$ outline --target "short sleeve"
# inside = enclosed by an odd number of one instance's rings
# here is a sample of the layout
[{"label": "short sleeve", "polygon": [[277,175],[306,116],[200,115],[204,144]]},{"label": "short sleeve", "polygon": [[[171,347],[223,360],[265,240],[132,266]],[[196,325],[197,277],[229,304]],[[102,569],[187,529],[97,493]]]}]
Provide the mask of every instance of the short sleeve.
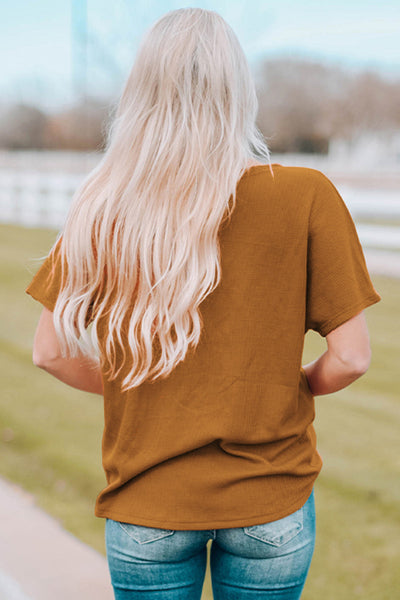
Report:
[{"label": "short sleeve", "polygon": [[67,267],[65,267],[65,272],[63,277],[60,253],[61,237],[60,237],[39,269],[26,289],[25,292],[41,303],[48,309],[53,312],[56,304],[57,298],[67,277]]},{"label": "short sleeve", "polygon": [[[63,269],[61,254],[60,250],[62,237],[60,237],[54,245],[52,249],[26,289],[25,292],[38,301],[49,310],[53,313],[59,294],[66,284],[68,277],[68,265],[65,261]],[[94,305],[91,301],[86,314],[85,327],[88,327],[94,318]]]},{"label": "short sleeve", "polygon": [[356,229],[355,224],[347,207],[341,196],[331,181],[318,171],[318,176],[309,221],[307,259],[306,331],[311,328],[324,337],[331,331],[359,313],[365,308],[378,302],[382,299],[373,286],[367,267],[362,247]]}]

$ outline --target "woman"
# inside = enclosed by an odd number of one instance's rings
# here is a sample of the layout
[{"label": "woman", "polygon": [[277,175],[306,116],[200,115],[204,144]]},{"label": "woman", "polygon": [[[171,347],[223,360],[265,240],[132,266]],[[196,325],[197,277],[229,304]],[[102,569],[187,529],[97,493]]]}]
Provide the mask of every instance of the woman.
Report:
[{"label": "woman", "polygon": [[[300,598],[314,550],[315,536],[314,482],[322,466],[313,426],[315,396],[339,391],[366,372],[370,361],[369,337],[363,310],[381,299],[372,284],[352,218],[334,185],[318,170],[272,164],[263,137],[256,127],[257,99],[246,59],[234,32],[216,12],[187,7],[167,13],[152,26],[142,42],[110,128],[104,158],[76,193],[62,233],[26,291],[44,305],[34,340],[33,362],[68,385],[104,396],[103,464],[108,485],[97,496],[94,515],[104,518],[107,556],[115,598],[200,599],[206,567],[207,543],[211,538],[211,573],[214,599]],[[301,367],[304,336],[311,328],[327,339],[327,350],[311,363]]]}]

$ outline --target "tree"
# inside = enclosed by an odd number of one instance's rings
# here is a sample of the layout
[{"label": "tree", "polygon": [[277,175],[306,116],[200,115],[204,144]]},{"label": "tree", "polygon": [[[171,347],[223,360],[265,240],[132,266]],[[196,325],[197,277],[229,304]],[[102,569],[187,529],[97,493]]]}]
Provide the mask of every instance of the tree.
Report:
[{"label": "tree", "polygon": [[22,103],[19,103],[2,109],[0,116],[0,146],[12,149],[44,148],[45,143],[45,132],[47,117],[45,113],[36,107]]},{"label": "tree", "polygon": [[351,139],[361,131],[373,129],[379,130],[400,125],[400,81],[387,82],[378,74],[369,71],[353,74],[340,67],[294,58],[265,59],[260,65],[256,79],[259,103],[258,125],[268,140],[271,150],[279,152],[327,152],[330,139],[335,136]]}]

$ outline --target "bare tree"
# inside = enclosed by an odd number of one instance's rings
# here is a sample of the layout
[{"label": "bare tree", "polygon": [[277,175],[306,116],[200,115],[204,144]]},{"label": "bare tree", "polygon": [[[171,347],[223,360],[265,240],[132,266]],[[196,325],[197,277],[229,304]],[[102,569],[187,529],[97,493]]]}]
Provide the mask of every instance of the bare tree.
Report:
[{"label": "bare tree", "polygon": [[43,148],[45,145],[45,133],[47,118],[46,114],[35,106],[19,103],[2,109],[0,116],[0,146],[12,149]]},{"label": "bare tree", "polygon": [[365,129],[381,129],[400,125],[400,82],[388,82],[377,74],[369,71],[353,74],[339,67],[301,59],[285,58],[262,61],[258,71],[257,84],[259,103],[258,125],[268,139],[271,149],[275,151],[293,151],[324,152],[328,150],[330,138],[337,134],[348,139]]},{"label": "bare tree", "polygon": [[[264,59],[255,75],[259,102],[258,124],[273,151],[280,152],[328,152],[330,139],[336,136],[350,140],[365,131],[392,131],[400,128],[400,80],[388,81],[377,73],[370,71],[351,73],[340,67],[295,58]],[[106,130],[111,113],[111,104],[108,100],[101,101],[90,97],[81,100],[71,107],[52,115],[47,115],[37,107],[24,104],[16,104],[0,111],[0,145],[9,148],[36,148],[90,150],[103,150]]]},{"label": "bare tree", "polygon": [[48,148],[56,148],[80,150],[102,150],[105,139],[105,132],[109,111],[109,107],[92,99],[78,104],[69,109],[51,116],[48,119],[46,130],[46,143]]}]

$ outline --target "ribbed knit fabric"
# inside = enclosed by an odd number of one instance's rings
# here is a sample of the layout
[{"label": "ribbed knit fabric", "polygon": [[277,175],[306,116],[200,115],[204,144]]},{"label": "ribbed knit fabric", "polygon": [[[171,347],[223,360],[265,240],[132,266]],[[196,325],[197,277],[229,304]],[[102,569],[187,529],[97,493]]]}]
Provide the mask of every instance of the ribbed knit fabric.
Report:
[{"label": "ribbed knit fabric", "polygon": [[[193,530],[249,526],[282,518],[301,507],[308,498],[322,466],[313,425],[315,413],[314,400],[301,364],[305,333],[310,328],[324,336],[350,318],[381,299],[371,281],[354,223],[343,200],[330,180],[318,170],[301,167],[285,167],[274,163],[272,178],[268,165],[251,166],[238,183],[236,207],[230,221],[220,228],[222,281],[200,306],[204,327],[198,347],[185,358],[166,379],[144,384],[133,390],[121,394],[121,382],[128,370],[124,368],[116,381],[104,382],[104,425],[102,457],[107,484],[97,497],[94,511],[96,516],[147,526],[181,530]],[[45,284],[53,261],[59,262],[55,251],[44,262],[26,291],[50,310],[54,309],[60,286],[60,269],[56,268],[49,286]]]}]

